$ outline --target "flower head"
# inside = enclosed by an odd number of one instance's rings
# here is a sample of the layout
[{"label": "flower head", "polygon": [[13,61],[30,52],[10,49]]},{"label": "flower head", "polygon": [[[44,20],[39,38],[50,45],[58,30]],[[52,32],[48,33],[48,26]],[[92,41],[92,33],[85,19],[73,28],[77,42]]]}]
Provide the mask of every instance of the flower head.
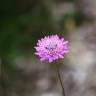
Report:
[{"label": "flower head", "polygon": [[68,53],[69,51],[68,45],[68,41],[65,41],[64,38],[59,38],[59,36],[57,35],[53,35],[49,36],[46,36],[40,40],[39,39],[35,48],[36,50],[35,54],[39,56],[41,61],[47,60],[45,61],[54,62],[52,61],[56,60],[60,58],[64,58],[65,53]]}]

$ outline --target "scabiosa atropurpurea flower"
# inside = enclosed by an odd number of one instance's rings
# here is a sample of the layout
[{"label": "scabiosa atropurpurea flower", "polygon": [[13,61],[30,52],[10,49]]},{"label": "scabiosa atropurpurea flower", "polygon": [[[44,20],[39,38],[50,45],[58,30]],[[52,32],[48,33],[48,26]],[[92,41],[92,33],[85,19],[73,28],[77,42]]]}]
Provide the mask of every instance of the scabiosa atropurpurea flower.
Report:
[{"label": "scabiosa atropurpurea flower", "polygon": [[59,59],[60,58],[64,58],[64,55],[69,52],[69,47],[68,49],[69,45],[68,47],[68,41],[65,41],[64,38],[59,38],[59,36],[57,35],[49,35],[51,36],[46,36],[43,38],[40,39],[42,40],[38,40],[37,45],[35,47],[36,51],[35,54],[39,56],[41,61],[45,61],[44,60],[51,62],[50,63],[54,61],[55,60]]}]

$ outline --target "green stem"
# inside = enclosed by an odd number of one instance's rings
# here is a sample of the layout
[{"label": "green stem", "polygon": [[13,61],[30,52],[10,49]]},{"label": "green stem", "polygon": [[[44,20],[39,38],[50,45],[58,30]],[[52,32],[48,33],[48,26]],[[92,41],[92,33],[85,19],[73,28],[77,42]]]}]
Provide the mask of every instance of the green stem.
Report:
[{"label": "green stem", "polygon": [[59,72],[59,68],[57,68],[57,72],[58,78],[60,82],[60,84],[62,88],[62,92],[63,96],[65,96],[65,91],[62,80],[61,79],[60,73]]}]

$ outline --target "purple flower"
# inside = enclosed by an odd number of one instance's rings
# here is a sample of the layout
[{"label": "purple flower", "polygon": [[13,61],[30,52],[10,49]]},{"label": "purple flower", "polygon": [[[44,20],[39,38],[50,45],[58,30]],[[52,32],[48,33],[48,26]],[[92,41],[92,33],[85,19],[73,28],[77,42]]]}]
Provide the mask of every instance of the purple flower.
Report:
[{"label": "purple flower", "polygon": [[51,62],[50,63],[54,61],[55,60],[59,59],[60,58],[64,58],[65,53],[68,53],[69,51],[68,41],[65,41],[64,38],[59,38],[58,35],[53,35],[49,36],[46,36],[40,40],[39,39],[35,48],[36,50],[35,54],[39,56],[41,61],[45,61],[44,60]]}]

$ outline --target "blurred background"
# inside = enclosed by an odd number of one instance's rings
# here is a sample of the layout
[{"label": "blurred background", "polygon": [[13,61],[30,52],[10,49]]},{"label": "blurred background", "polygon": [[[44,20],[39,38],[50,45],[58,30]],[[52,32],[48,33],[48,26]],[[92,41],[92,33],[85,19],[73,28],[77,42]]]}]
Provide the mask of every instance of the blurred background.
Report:
[{"label": "blurred background", "polygon": [[56,72],[53,65],[46,62],[41,62],[34,54],[34,47],[38,39],[45,36],[46,35],[57,34],[62,37],[63,37],[67,40],[69,40],[70,49],[70,53],[67,54],[64,59],[59,62],[61,66],[60,72],[65,89],[66,95],[67,96],[96,96],[96,74],[95,76],[96,70],[95,71],[96,65],[96,0],[0,0],[0,96],[62,96],[62,92],[61,88],[60,83],[58,80]]}]

